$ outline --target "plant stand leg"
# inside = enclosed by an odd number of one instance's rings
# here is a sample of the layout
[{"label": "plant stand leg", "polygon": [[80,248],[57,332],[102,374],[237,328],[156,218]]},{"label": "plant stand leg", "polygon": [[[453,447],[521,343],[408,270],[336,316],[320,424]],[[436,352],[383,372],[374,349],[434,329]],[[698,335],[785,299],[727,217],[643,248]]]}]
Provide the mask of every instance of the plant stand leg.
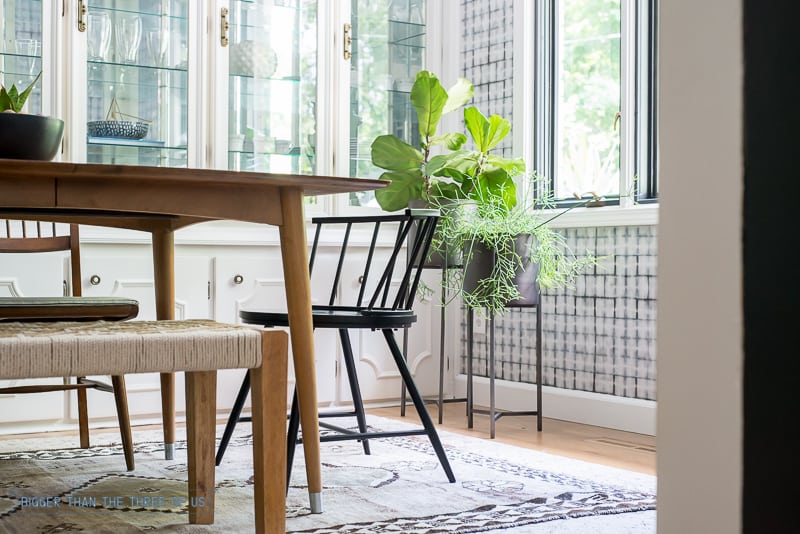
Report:
[{"label": "plant stand leg", "polygon": [[467,312],[467,403],[467,410],[468,428],[472,430],[474,421],[473,410],[474,412],[473,397],[473,316],[474,312],[470,307]]},{"label": "plant stand leg", "polygon": [[490,315],[489,328],[489,374],[490,396],[489,418],[490,416],[490,440],[495,438],[496,421],[497,419],[495,411],[495,345],[494,315]]},{"label": "plant stand leg", "polygon": [[537,422],[537,431],[542,432],[542,426],[542,364],[542,314],[541,295],[536,308],[536,372],[537,402],[536,406]]},{"label": "plant stand leg", "polygon": [[441,297],[440,326],[439,355],[439,372],[438,395],[437,403],[438,413],[438,424],[442,425],[443,419],[443,407],[445,360],[445,341],[446,297],[445,280],[446,264],[442,270]]}]

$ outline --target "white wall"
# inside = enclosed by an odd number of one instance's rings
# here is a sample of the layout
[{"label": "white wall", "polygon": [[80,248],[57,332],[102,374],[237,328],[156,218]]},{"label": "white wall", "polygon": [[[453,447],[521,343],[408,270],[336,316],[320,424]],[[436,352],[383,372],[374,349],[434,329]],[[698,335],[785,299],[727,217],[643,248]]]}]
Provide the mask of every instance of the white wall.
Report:
[{"label": "white wall", "polygon": [[658,413],[657,417],[658,477],[658,529],[660,533],[741,532],[743,332],[742,328],[741,203],[743,184],[742,136],[742,38],[740,1],[724,0],[667,0],[660,2],[660,182],[662,189],[660,205],[658,295]]}]

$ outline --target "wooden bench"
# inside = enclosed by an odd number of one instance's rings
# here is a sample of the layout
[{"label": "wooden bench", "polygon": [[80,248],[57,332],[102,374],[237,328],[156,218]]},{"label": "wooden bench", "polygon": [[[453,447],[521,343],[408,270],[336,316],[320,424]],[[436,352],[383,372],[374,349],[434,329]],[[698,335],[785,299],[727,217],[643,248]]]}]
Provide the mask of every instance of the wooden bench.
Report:
[{"label": "wooden bench", "polygon": [[257,533],[281,533],[285,531],[286,420],[288,339],[285,332],[278,330],[258,330],[206,320],[183,321],[79,322],[0,322],[0,379],[12,379],[96,375],[116,375],[155,372],[163,373],[186,372],[186,410],[188,470],[188,495],[196,502],[208,503],[205,507],[189,508],[189,523],[212,525],[214,518],[216,399],[216,370],[221,369],[250,368],[252,384],[255,525]]}]

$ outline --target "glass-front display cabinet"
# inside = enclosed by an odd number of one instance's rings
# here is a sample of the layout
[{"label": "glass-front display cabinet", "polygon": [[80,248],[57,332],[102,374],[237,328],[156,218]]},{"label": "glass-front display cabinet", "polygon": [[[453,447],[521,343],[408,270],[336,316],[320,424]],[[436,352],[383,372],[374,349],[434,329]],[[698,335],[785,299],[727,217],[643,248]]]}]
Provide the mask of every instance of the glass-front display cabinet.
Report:
[{"label": "glass-front display cabinet", "polygon": [[[417,72],[426,66],[426,0],[351,0],[351,15],[353,34],[350,85],[350,142],[349,175],[359,177],[377,177],[384,171],[372,165],[370,153],[371,143],[377,136],[390,133],[415,146],[419,145],[419,131],[416,113],[410,102],[410,91]],[[349,205],[377,207],[373,192],[350,194]]]},{"label": "glass-front display cabinet", "polygon": [[227,77],[219,77],[226,82],[224,87],[219,87],[219,100],[226,103],[216,111],[225,113],[218,123],[225,125],[214,133],[216,144],[228,146],[224,158],[226,169],[237,170],[313,174],[316,170],[317,120],[317,0],[231,0],[228,8],[221,7],[221,23],[223,30],[218,48],[224,56],[219,65],[227,64]]},{"label": "glass-front display cabinet", "polygon": [[[42,68],[42,0],[17,1],[13,0],[0,0],[0,35],[3,39],[0,43],[0,83],[9,90],[13,84],[20,92],[36,79]],[[42,91],[42,83],[37,83],[29,97],[24,111],[39,114],[43,112]]]},{"label": "glass-front display cabinet", "polygon": [[180,167],[188,166],[189,99],[188,95],[189,45],[189,0],[90,0],[85,16],[87,61],[86,72],[86,158],[87,162]]},{"label": "glass-front display cabinet", "polygon": [[[207,2],[179,0],[0,0],[0,82],[25,86],[42,70],[43,74],[27,105],[28,112],[53,114],[65,120],[65,150],[59,157],[68,161],[180,167],[198,167],[271,172],[332,174],[374,178],[381,173],[370,161],[370,144],[376,136],[391,132],[416,145],[419,133],[409,94],[416,72],[429,66],[426,44],[432,7],[424,0],[215,0]],[[373,194],[353,194],[340,207],[376,206]]]}]

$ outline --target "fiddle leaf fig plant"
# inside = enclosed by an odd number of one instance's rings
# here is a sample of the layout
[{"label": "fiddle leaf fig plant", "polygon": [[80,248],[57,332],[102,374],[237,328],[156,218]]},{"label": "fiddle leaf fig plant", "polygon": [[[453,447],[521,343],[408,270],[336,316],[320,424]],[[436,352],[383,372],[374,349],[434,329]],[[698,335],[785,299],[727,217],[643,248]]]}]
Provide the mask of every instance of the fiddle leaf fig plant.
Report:
[{"label": "fiddle leaf fig plant", "polygon": [[[453,200],[474,200],[480,205],[496,205],[507,211],[515,206],[517,197],[514,177],[526,172],[523,159],[510,159],[490,153],[507,137],[511,129],[510,121],[497,115],[486,117],[474,106],[465,108],[463,114],[466,130],[472,142],[472,149],[465,149],[469,137],[461,132],[438,133],[438,126],[443,116],[462,107],[473,97],[474,87],[467,79],[459,79],[452,88],[446,91],[435,75],[428,71],[419,71],[410,94],[410,100],[417,113],[419,123],[420,145],[418,149],[393,135],[381,135],[372,142],[371,152],[373,164],[387,171],[379,177],[392,183],[375,193],[379,204],[385,211],[396,211],[407,207],[412,200],[421,199],[433,205],[440,205]],[[433,154],[437,146],[441,153]]]},{"label": "fiddle leaf fig plant", "polygon": [[[449,180],[434,180],[429,164],[432,160],[432,148],[442,146],[451,151],[458,151],[466,141],[466,136],[459,132],[439,134],[438,127],[442,116],[465,105],[473,96],[474,88],[468,80],[461,78],[449,90],[445,90],[436,76],[428,71],[420,71],[416,76],[410,95],[410,100],[417,114],[419,126],[420,144],[419,149],[391,134],[379,136],[372,142],[371,155],[373,164],[387,171],[379,177],[392,183],[385,188],[376,191],[376,200],[385,211],[396,211],[407,207],[410,201],[416,199],[430,200],[431,195],[442,198],[459,198],[458,185]],[[431,169],[438,169],[442,165],[436,164]]]},{"label": "fiddle leaf fig plant", "polygon": [[30,85],[20,93],[14,84],[8,89],[4,86],[0,86],[0,111],[5,112],[9,112],[20,113],[22,110],[29,96],[42,74],[41,70]]}]

